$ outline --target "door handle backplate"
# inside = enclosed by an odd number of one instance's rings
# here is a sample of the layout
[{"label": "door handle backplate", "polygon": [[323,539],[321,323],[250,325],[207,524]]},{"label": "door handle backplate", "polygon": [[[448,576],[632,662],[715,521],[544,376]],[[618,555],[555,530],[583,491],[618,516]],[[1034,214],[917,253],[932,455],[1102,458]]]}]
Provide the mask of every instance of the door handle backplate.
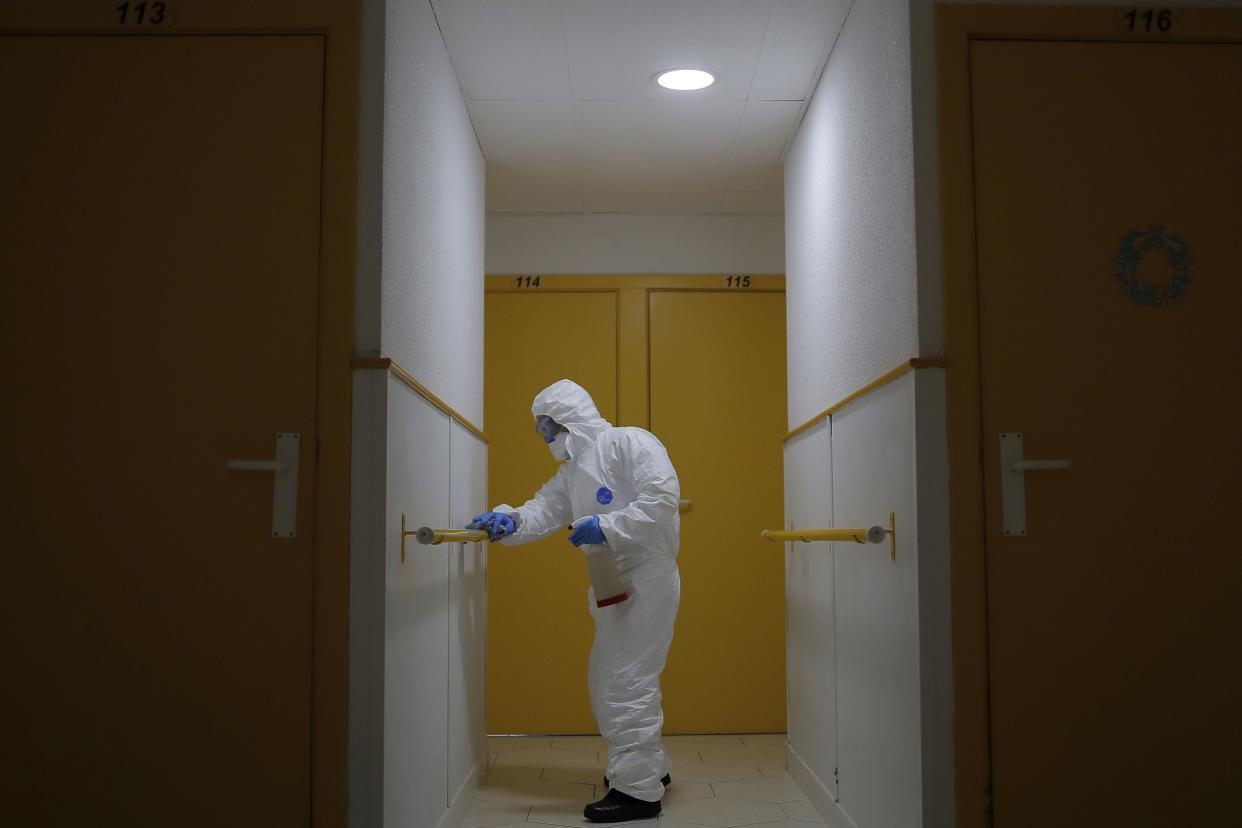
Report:
[{"label": "door handle backplate", "polygon": [[274,472],[273,490],[272,538],[294,538],[296,535],[300,434],[291,432],[278,432],[275,436],[275,458],[271,460],[227,460],[226,469],[236,471]]},{"label": "door handle backplate", "polygon": [[1024,459],[1023,436],[1022,432],[1001,432],[1000,439],[1002,522],[1004,535],[1022,537],[1027,535],[1025,492],[1025,472],[1030,471],[1053,470],[1066,470],[1072,467],[1069,459],[1030,460]]}]

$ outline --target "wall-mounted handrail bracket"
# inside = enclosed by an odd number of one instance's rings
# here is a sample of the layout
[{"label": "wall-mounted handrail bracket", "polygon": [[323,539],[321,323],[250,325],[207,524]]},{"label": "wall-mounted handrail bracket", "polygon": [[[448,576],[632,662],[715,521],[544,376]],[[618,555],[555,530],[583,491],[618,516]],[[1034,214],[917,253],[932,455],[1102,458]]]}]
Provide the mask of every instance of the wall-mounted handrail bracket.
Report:
[{"label": "wall-mounted handrail bracket", "polygon": [[406,540],[408,536],[417,534],[417,530],[409,531],[406,528],[406,515],[402,512],[401,519],[401,536],[400,559],[401,563],[405,563],[407,558],[406,544]]},{"label": "wall-mounted handrail bracket", "polygon": [[896,541],[895,518],[895,513],[890,511],[889,522],[889,527],[887,531],[890,543],[890,560],[896,562]]}]

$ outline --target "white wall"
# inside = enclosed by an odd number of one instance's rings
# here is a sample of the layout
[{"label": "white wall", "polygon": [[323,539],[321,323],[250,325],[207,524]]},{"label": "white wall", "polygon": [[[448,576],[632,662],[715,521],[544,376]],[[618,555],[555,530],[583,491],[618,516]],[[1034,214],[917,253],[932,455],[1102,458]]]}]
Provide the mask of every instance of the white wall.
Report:
[{"label": "white wall", "polygon": [[739,216],[560,215],[521,216],[509,215],[488,215],[486,233],[486,272],[493,274],[530,273],[548,274],[639,273],[685,274],[694,273],[736,273],[777,274],[784,272],[784,223],[781,217]]},{"label": "white wall", "polygon": [[889,511],[897,514],[897,558],[894,562],[885,547],[835,543],[838,752],[840,806],[860,828],[936,825],[921,818],[920,696],[917,555],[918,524],[915,509],[914,439],[915,435],[914,374],[908,374],[845,408],[831,418],[834,525],[856,527],[886,524]]},{"label": "white wall", "polygon": [[[816,562],[810,545],[790,553],[790,767],[830,823],[868,828],[953,825],[948,571],[943,370],[911,372],[863,397],[786,445],[788,517],[825,526],[872,525],[897,512],[899,548],[896,563],[880,552],[836,545]],[[939,314],[939,299],[920,295],[908,0],[869,0],[853,3],[789,154],[785,167],[789,422],[794,427],[916,356],[940,356],[939,339],[923,337],[924,314]],[[829,457],[831,480],[825,485],[807,477]],[[795,645],[811,662],[796,669],[792,665]],[[826,626],[834,633],[831,647],[821,636]],[[941,328],[937,317],[929,325],[937,335]]]},{"label": "white wall", "polygon": [[[429,0],[374,0],[365,7],[363,123],[361,167],[382,177],[382,203],[378,224],[382,231],[380,273],[373,262],[359,277],[356,350],[360,356],[389,356],[473,423],[483,426],[482,382],[483,340],[479,327],[464,323],[478,308],[482,290],[484,227],[484,162]],[[375,150],[382,140],[382,164],[375,165]],[[363,243],[372,230],[362,227]],[[371,180],[359,183],[364,193]]]},{"label": "white wall", "polygon": [[868,0],[853,4],[787,159],[785,169],[787,295],[789,300],[788,333],[789,424],[800,423],[917,353],[917,307],[909,56],[905,0]]},{"label": "white wall", "polygon": [[[488,452],[481,441],[386,370],[358,369],[354,379],[351,514],[349,823],[352,828],[450,828],[458,824],[486,767],[484,731],[485,553],[479,548],[408,545],[409,559],[400,563],[401,513],[410,525],[455,526],[484,507]],[[363,7],[363,54],[359,140],[359,213],[355,331],[356,356],[388,356],[471,422],[482,426],[483,330],[475,320],[483,298],[483,161],[429,0],[367,0]]]},{"label": "white wall", "polygon": [[[837,798],[837,729],[835,543],[789,543],[786,547],[788,704],[788,741],[797,763],[815,782],[804,788]],[[787,528],[832,528],[832,462],[830,422],[824,420],[785,444],[785,515]],[[819,802],[821,812],[830,810],[828,802]]]},{"label": "white wall", "polygon": [[482,544],[423,546],[408,538],[406,561],[401,560],[401,521],[404,514],[407,528],[462,526],[468,517],[486,508],[487,444],[384,369],[355,371],[354,387],[357,398],[381,401],[373,417],[355,419],[351,603],[350,825],[354,827],[449,828],[458,824],[486,770],[485,719],[486,552]]},{"label": "white wall", "polygon": [[407,561],[400,559],[400,520],[404,513],[408,528],[463,526],[463,518],[485,509],[486,445],[389,374],[388,457],[385,573],[384,766],[383,779],[384,825],[420,828],[456,825],[486,770],[484,722],[485,552],[481,544],[425,546],[407,540]]},{"label": "white wall", "polygon": [[943,449],[943,432],[919,428],[918,407],[943,400],[943,371],[910,372],[841,409],[786,444],[786,520],[795,528],[886,526],[889,512],[896,514],[897,559],[891,560],[888,545],[790,544],[787,553],[787,619],[789,658],[789,769],[831,825],[884,828],[952,825],[951,698],[945,545],[938,539],[944,519],[943,489],[922,493],[919,457]]},{"label": "white wall", "polygon": [[447,808],[448,792],[448,729],[445,724],[449,706],[447,665],[449,638],[449,557],[443,548],[407,543],[407,561],[400,561],[400,516],[405,513],[408,526],[446,526],[449,517],[450,461],[450,419],[389,375],[388,394],[387,454],[390,459],[386,479],[385,588],[384,753],[384,826],[435,826]]},{"label": "white wall", "polygon": [[[485,544],[461,545],[440,548],[449,554],[448,735],[448,792],[450,805],[470,801],[472,793],[471,785],[479,783],[487,760],[485,717],[487,602],[487,548]],[[449,447],[450,479],[448,527],[463,527],[471,517],[487,509],[488,446],[457,422],[452,422]]]}]

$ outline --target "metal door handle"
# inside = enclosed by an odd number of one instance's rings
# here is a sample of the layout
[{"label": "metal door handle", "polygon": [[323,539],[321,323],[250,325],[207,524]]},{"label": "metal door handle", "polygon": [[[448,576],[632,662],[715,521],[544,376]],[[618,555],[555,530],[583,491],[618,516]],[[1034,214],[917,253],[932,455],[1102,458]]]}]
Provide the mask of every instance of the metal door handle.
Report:
[{"label": "metal door handle", "polygon": [[1003,519],[1002,523],[1004,536],[1027,536],[1025,492],[1025,471],[1069,470],[1072,466],[1070,459],[1028,460],[1024,458],[1023,434],[1019,432],[1004,432],[1000,434],[1001,484]]},{"label": "metal door handle", "polygon": [[272,538],[294,538],[296,534],[300,433],[278,432],[275,436],[275,460],[253,460],[235,459],[226,461],[225,466],[227,470],[274,472],[272,519]]},{"label": "metal door handle", "polygon": [[681,513],[689,512],[693,506],[693,500],[683,498],[678,500],[678,511]]}]

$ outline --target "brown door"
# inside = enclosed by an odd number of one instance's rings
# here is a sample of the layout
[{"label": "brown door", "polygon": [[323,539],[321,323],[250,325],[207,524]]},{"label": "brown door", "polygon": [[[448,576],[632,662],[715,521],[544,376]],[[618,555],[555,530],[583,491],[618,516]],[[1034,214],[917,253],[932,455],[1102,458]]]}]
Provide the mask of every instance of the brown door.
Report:
[{"label": "brown door", "polygon": [[[1240,643],[1242,639],[1242,547],[1232,531],[1241,500],[1242,433],[1237,427],[1242,296],[1242,45],[975,41],[972,59],[987,544],[994,817],[997,826],[1219,826],[1237,821],[1236,784],[1242,758]],[[1021,439],[1022,461],[1069,461],[1021,470],[1014,441]]]},{"label": "brown door", "polygon": [[[0,37],[0,176],[6,412],[5,536],[0,593],[6,723],[5,812],[14,825],[306,825],[310,818],[311,572],[314,550],[315,412],[323,44],[320,37]],[[229,460],[272,461],[279,433],[298,434],[295,537],[274,537],[274,471],[226,469]]]}]

